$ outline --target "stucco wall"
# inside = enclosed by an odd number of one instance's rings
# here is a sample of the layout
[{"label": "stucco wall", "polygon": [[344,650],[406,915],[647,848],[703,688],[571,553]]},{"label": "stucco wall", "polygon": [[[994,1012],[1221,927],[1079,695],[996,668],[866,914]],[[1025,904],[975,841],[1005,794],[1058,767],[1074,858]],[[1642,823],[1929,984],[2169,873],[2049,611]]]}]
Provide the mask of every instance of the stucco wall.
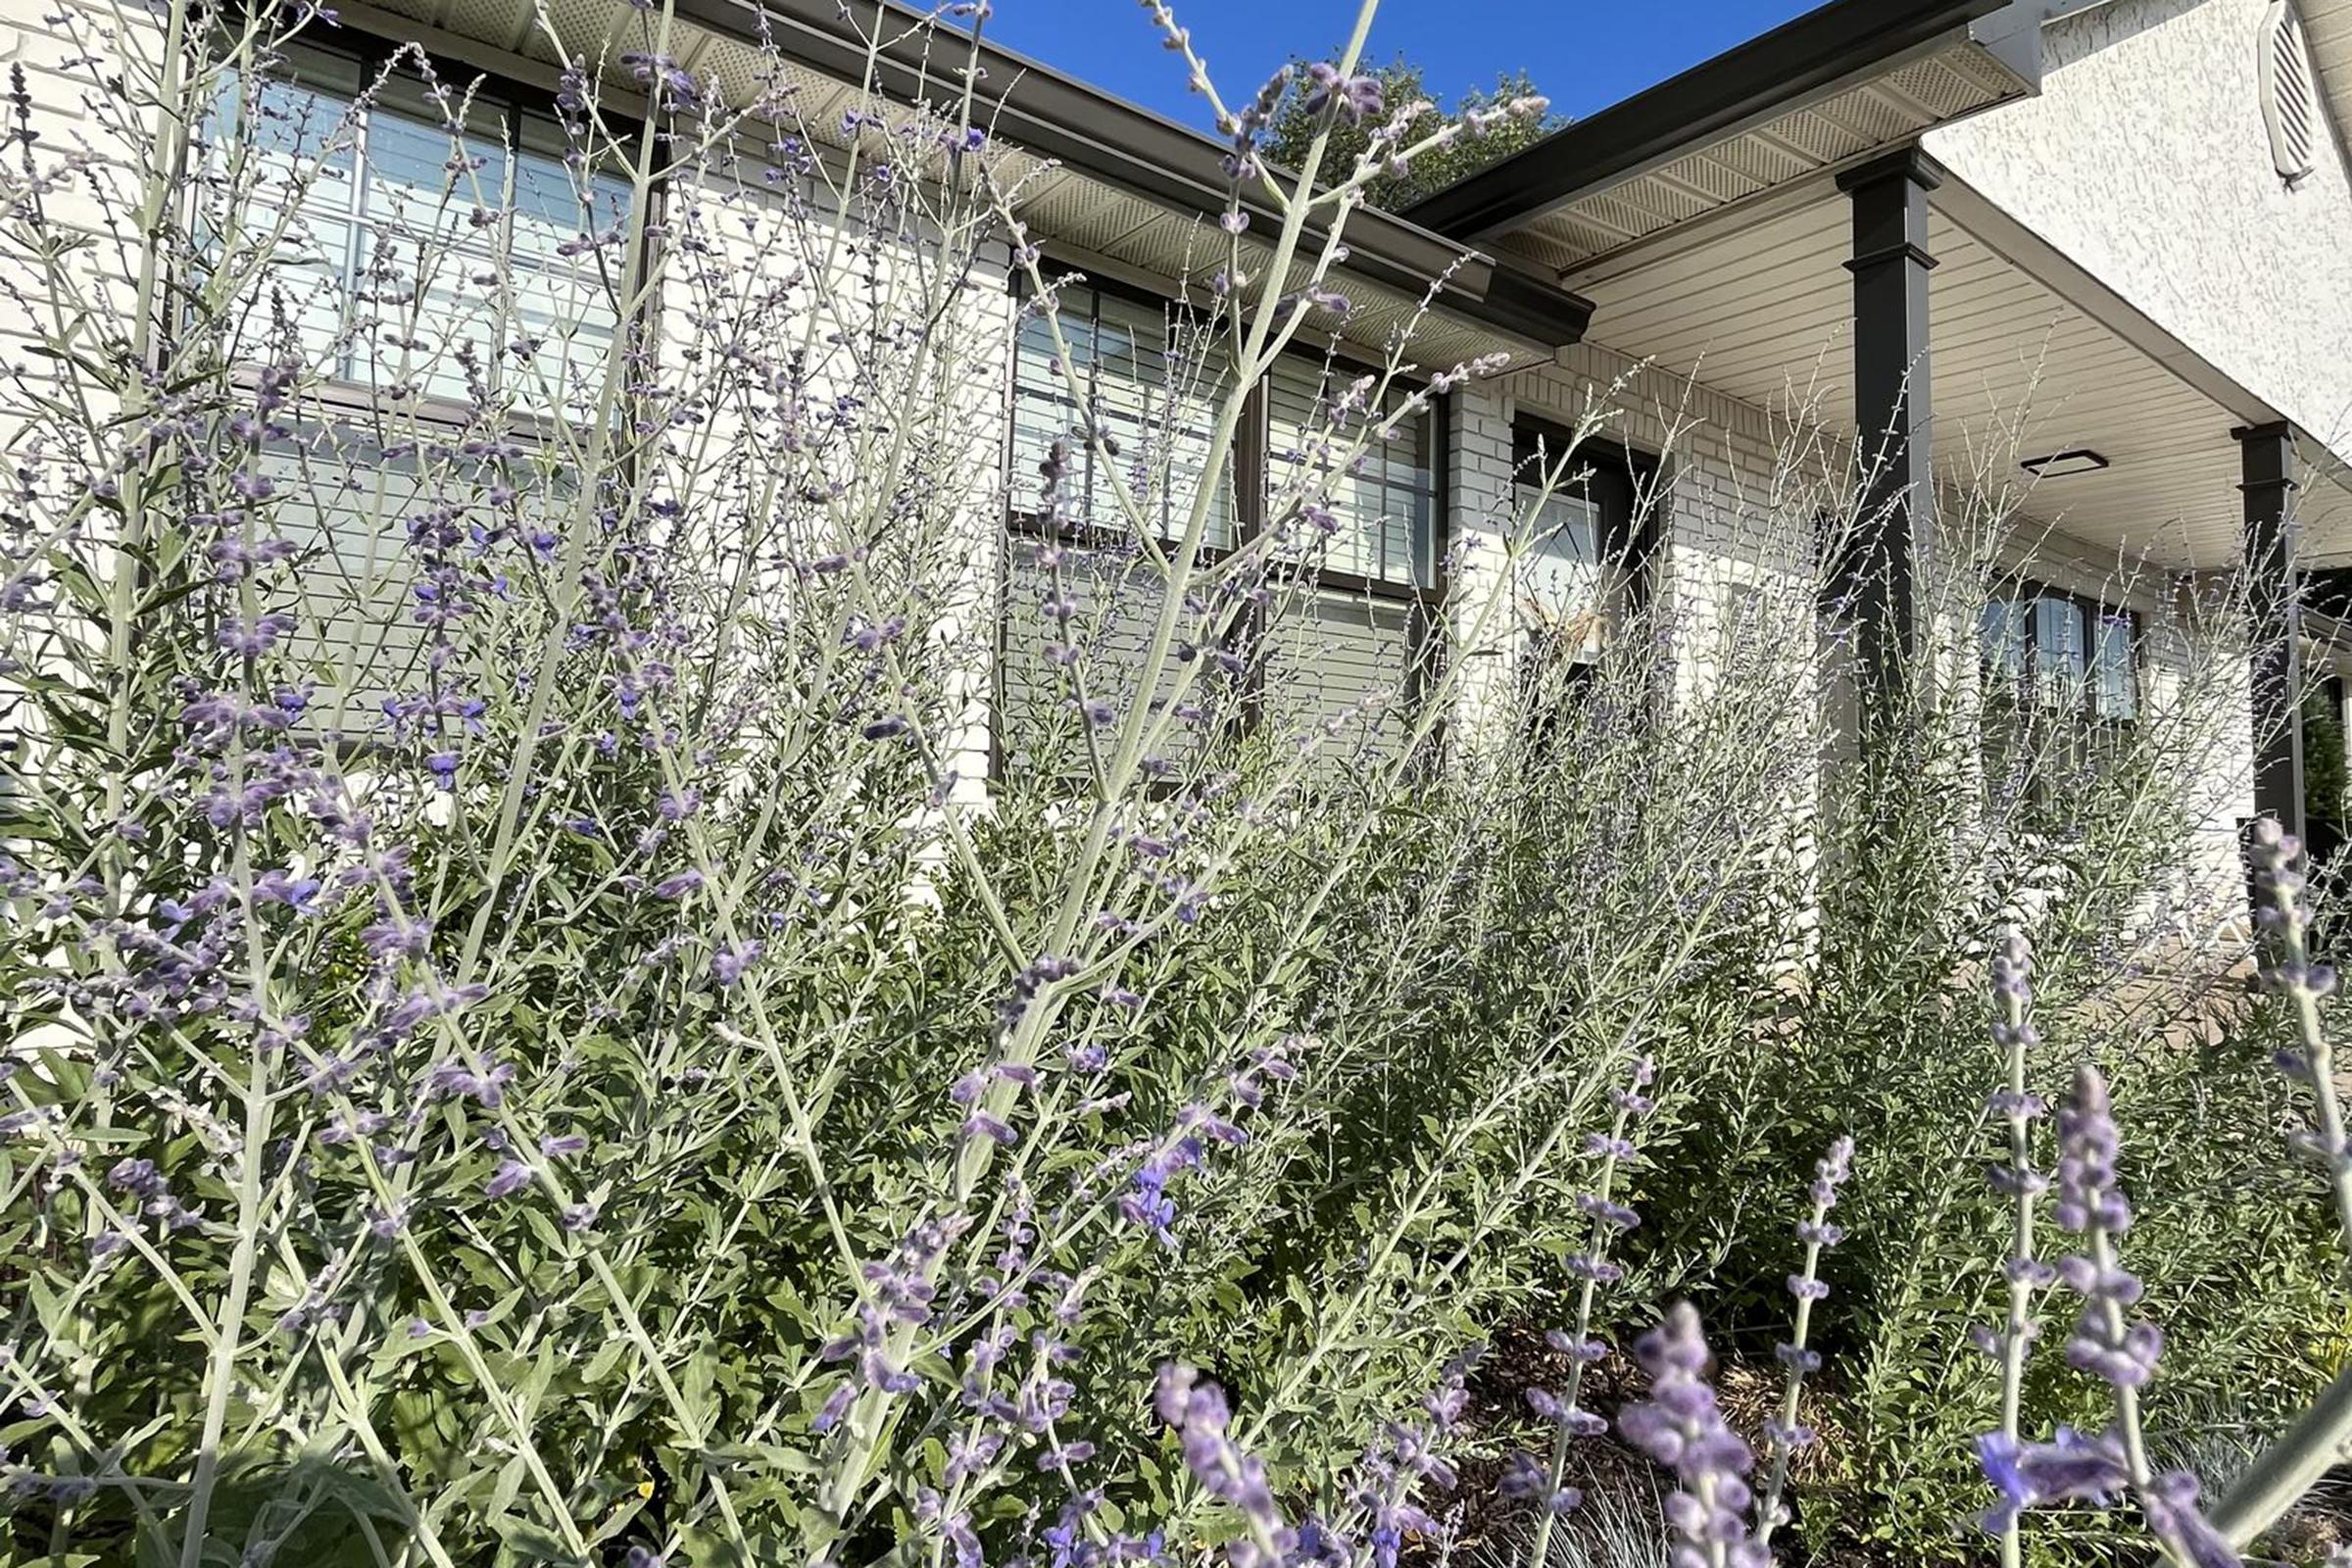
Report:
[{"label": "stucco wall", "polygon": [[2115,0],[2044,28],[2045,79],[2041,95],[1929,133],[1926,148],[1962,179],[2072,258],[2220,369],[2346,456],[2352,456],[2352,190],[2333,136],[2317,137],[2318,168],[2291,190],[2276,172],[2261,108],[2258,44],[2268,0]]}]

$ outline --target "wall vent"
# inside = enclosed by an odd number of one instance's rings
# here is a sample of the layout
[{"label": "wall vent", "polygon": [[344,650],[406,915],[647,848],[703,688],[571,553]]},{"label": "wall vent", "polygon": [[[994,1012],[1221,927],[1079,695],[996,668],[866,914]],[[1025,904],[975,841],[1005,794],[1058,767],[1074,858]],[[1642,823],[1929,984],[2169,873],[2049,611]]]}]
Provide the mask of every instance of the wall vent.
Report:
[{"label": "wall vent", "polygon": [[2307,42],[2301,21],[2289,0],[2274,0],[2264,19],[2260,46],[2260,69],[2263,110],[2276,170],[2291,185],[2301,182],[2314,169],[2321,109]]}]

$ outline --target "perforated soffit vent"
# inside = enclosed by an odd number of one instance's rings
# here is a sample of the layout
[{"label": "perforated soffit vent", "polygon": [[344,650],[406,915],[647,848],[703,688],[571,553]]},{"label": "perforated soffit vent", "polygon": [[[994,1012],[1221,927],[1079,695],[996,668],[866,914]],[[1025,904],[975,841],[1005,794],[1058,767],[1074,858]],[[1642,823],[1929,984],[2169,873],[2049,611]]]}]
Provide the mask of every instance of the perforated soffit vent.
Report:
[{"label": "perforated soffit vent", "polygon": [[2261,80],[2264,116],[2276,170],[2291,186],[2314,171],[2319,110],[2316,85],[2303,26],[2289,0],[2274,0],[2265,17],[2260,41]]}]

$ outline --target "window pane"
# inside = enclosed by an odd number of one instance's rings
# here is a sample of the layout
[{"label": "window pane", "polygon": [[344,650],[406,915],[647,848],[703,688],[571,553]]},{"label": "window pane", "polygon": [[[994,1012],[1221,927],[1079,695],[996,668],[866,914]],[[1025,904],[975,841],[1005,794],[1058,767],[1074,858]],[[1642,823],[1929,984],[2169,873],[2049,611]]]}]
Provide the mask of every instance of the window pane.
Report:
[{"label": "window pane", "polygon": [[1984,606],[1980,623],[1980,654],[1987,676],[1996,681],[2014,685],[2023,681],[2026,665],[2027,626],[2027,605],[2012,601],[1994,601]]},{"label": "window pane", "polygon": [[429,123],[389,107],[391,102],[414,99],[397,82],[387,85],[385,100],[368,115],[363,209],[379,227],[401,234],[458,240],[468,232],[467,218],[482,196],[482,205],[496,204],[506,179],[503,147],[479,132],[497,130],[495,111],[477,105],[480,128],[458,143],[439,122]]},{"label": "window pane", "polygon": [[1537,508],[1541,487],[1521,486],[1518,503],[1523,511],[1532,510],[1533,546],[1521,565],[1517,595],[1521,619],[1528,628],[1543,635],[1557,657],[1586,660],[1596,656],[1607,635],[1607,570],[1602,559],[1598,510],[1591,501],[1556,490]]},{"label": "window pane", "polygon": [[[1294,355],[1277,362],[1268,378],[1270,489],[1276,494],[1329,490],[1328,504],[1339,525],[1322,559],[1325,567],[1398,585],[1433,582],[1437,485],[1434,461],[1434,418],[1427,409],[1400,422],[1386,438],[1372,440],[1356,461],[1338,470],[1377,415],[1355,414],[1332,430],[1333,407],[1359,377],[1353,369]],[[1383,415],[1401,407],[1406,395],[1394,389],[1380,406]]]},{"label": "window pane", "polygon": [[1099,426],[1117,443],[1117,457],[1097,456],[1090,472],[1090,519],[1100,526],[1119,527],[1128,514],[1120,496],[1132,498],[1152,528],[1165,534],[1164,512],[1152,505],[1151,457],[1148,441],[1156,410],[1165,405],[1166,323],[1163,308],[1099,296],[1093,344],[1091,395]]},{"label": "window pane", "polygon": [[[1057,438],[1068,442],[1071,468],[1064,492],[1076,503],[1079,519],[1101,528],[1123,529],[1131,519],[1122,493],[1156,536],[1171,539],[1185,527],[1204,472],[1216,399],[1226,383],[1223,349],[1170,326],[1166,309],[1078,288],[1061,291],[1058,324],[1071,361],[1067,377],[1055,364],[1053,326],[1041,317],[1024,318],[1016,347],[1011,505],[1015,514],[1035,514],[1043,497],[1039,466]],[[1213,500],[1202,539],[1213,549],[1232,544],[1230,467]],[[1086,436],[1085,408],[1093,409],[1096,425],[1119,447],[1115,458],[1096,454]]]},{"label": "window pane", "polygon": [[223,183],[241,169],[240,185],[218,210],[205,213],[215,244],[270,248],[270,259],[249,293],[253,308],[235,318],[231,352],[243,360],[261,360],[282,353],[277,318],[289,322],[296,346],[331,373],[346,373],[347,364],[333,351],[348,313],[356,259],[355,201],[358,134],[349,102],[360,86],[360,66],[352,59],[298,45],[287,48],[279,76],[229,82],[205,125],[205,176]]},{"label": "window pane", "polygon": [[[1009,503],[1014,514],[1029,514],[1043,511],[1044,478],[1039,470],[1055,440],[1069,438],[1078,423],[1077,408],[1054,357],[1055,351],[1051,325],[1041,318],[1025,315],[1020,325],[1016,346],[1012,418],[1013,430]],[[1065,310],[1059,321],[1083,385],[1092,327],[1091,318]],[[1072,438],[1070,460],[1074,466],[1070,486],[1078,495],[1084,492],[1085,450]]]},{"label": "window pane", "polygon": [[2084,699],[2085,651],[2082,609],[2068,599],[2046,596],[2034,601],[2034,676],[2037,699],[2046,706],[2058,709],[2080,709]]},{"label": "window pane", "polygon": [[2132,622],[2128,615],[2101,614],[2097,617],[2095,646],[2093,652],[2093,696],[2097,717],[2127,721],[2136,717],[2136,684],[2132,643]]},{"label": "window pane", "polygon": [[[1169,361],[1169,380],[1156,440],[1166,449],[1165,531],[1171,538],[1182,532],[1207,474],[1207,460],[1217,415],[1234,382],[1230,354],[1224,342],[1211,340],[1207,331],[1179,322],[1173,337]],[[1211,499],[1203,538],[1212,549],[1233,544],[1234,493],[1230,451]]]},{"label": "window pane", "polygon": [[[1142,697],[1141,671],[1164,601],[1153,573],[1122,550],[1058,549],[1059,575],[1042,562],[1040,542],[1016,538],[1009,549],[995,717],[1000,754],[1007,770],[1073,777],[1086,769],[1090,721],[1077,703],[1081,686],[1089,702],[1107,705],[1109,718],[1122,721]],[[1169,763],[1186,764],[1233,710],[1239,689],[1217,672],[1202,671],[1154,753]],[[1150,701],[1156,711],[1166,706],[1182,670],[1170,662]],[[1056,656],[1055,649],[1074,651],[1074,658]]]}]

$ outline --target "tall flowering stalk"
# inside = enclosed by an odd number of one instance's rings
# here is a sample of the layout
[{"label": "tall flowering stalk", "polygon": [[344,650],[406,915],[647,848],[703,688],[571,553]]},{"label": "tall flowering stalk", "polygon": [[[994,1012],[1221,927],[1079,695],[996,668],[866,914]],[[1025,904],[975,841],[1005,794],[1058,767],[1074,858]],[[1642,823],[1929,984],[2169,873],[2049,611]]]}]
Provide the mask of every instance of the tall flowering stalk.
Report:
[{"label": "tall flowering stalk", "polygon": [[[2256,911],[2257,924],[2268,938],[2262,973],[2265,985],[2291,1004],[2298,1045],[2278,1057],[2279,1066],[2311,1091],[2317,1128],[2296,1137],[2296,1149],[2325,1167],[2334,1200],[2347,1260],[2352,1263],[2352,1147],[2348,1147],[2330,1042],[2321,1015],[2321,1003],[2337,989],[2334,968],[2312,957],[2301,844],[2270,817],[2255,823],[2248,854],[2263,902]],[[2251,1544],[2338,1463],[2352,1433],[2352,1370],[2346,1370],[2320,1396],[2300,1419],[2255,1459],[2213,1511],[2213,1522],[2231,1544],[2242,1547]]]},{"label": "tall flowering stalk", "polygon": [[2344,1116],[2333,1065],[2333,1050],[2321,1015],[2321,1003],[2335,991],[2338,978],[2332,966],[2317,959],[2310,951],[2310,917],[2303,902],[2308,883],[2299,865],[2303,853],[2301,843],[2267,816],[2252,828],[2250,858],[2262,902],[2256,912],[2257,925],[2267,937],[2261,969],[2264,986],[2289,1003],[2296,1033],[2297,1049],[2279,1055],[2278,1064],[2311,1092],[2317,1128],[2298,1139],[2298,1149],[2325,1168],[2335,1204],[2348,1266],[2352,1266],[2352,1143],[2347,1142]]},{"label": "tall flowering stalk", "polygon": [[1629,1131],[1655,1111],[1655,1100],[1646,1093],[1656,1077],[1654,1061],[1643,1055],[1633,1064],[1627,1085],[1611,1090],[1612,1119],[1608,1133],[1591,1135],[1586,1151],[1601,1160],[1592,1191],[1579,1197],[1579,1207],[1592,1219],[1588,1250],[1570,1258],[1568,1266],[1579,1278],[1576,1316],[1570,1331],[1547,1330],[1547,1344],[1570,1360],[1566,1382],[1558,1393],[1531,1388],[1526,1395],[1532,1409],[1555,1426],[1546,1462],[1539,1469],[1531,1454],[1517,1453],[1508,1461],[1500,1483],[1505,1495],[1535,1502],[1539,1518],[1524,1560],[1533,1568],[1543,1568],[1557,1519],[1580,1504],[1582,1492],[1563,1483],[1571,1439],[1598,1436],[1606,1431],[1606,1421],[1581,1407],[1585,1370],[1607,1354],[1607,1344],[1591,1333],[1598,1287],[1622,1279],[1622,1269],[1607,1256],[1615,1237],[1639,1225],[1639,1213],[1614,1198],[1618,1172],[1640,1158]]},{"label": "tall flowering stalk", "polygon": [[[2029,1054],[2039,1041],[2032,1022],[2032,956],[2022,932],[2006,932],[1991,964],[1992,995],[1999,1014],[1992,1026],[1992,1042],[2004,1052],[2005,1086],[1991,1097],[1990,1108],[2006,1122],[2009,1162],[1989,1168],[1986,1179],[2013,1204],[2012,1247],[2003,1270],[2010,1289],[2006,1321],[1993,1340],[2001,1374],[2001,1439],[2012,1447],[2020,1441],[2025,1359],[2034,1337],[2034,1295],[2056,1277],[2053,1270],[2035,1256],[2036,1202],[2049,1183],[2032,1164],[2032,1123],[2046,1112],[2046,1102],[2027,1091]],[[2016,1568],[2023,1562],[2019,1521],[2009,1516],[1999,1533],[2004,1568]]]},{"label": "tall flowering stalk", "polygon": [[2001,1498],[1984,1523],[1993,1532],[2007,1534],[2027,1507],[2073,1498],[2101,1502],[2126,1494],[2136,1502],[2152,1536],[2175,1568],[2229,1568],[2240,1561],[2235,1550],[2199,1511],[2197,1479],[2185,1469],[2157,1474],[2151,1464],[2138,1393],[2155,1373],[2163,1338],[2154,1324],[2128,1311],[2141,1297],[2140,1281],[2124,1268],[2116,1246],[2133,1218],[2116,1170],[2121,1142],[2104,1077],[2085,1063],[2058,1113],[2059,1158],[2052,1214],[2059,1226],[2081,1239],[2081,1250],[2060,1259],[2056,1273],[2084,1304],[2064,1350],[2068,1362],[2108,1385],[2116,1416],[2107,1433],[2092,1438],[2064,1427],[2047,1443],[2026,1443],[1998,1431],[1979,1439],[1979,1458]]},{"label": "tall flowering stalk", "polygon": [[1705,1378],[1712,1361],[1695,1309],[1685,1301],[1674,1306],[1661,1324],[1638,1340],[1635,1354],[1651,1379],[1650,1396],[1620,1413],[1618,1427],[1628,1441],[1676,1477],[1678,1489],[1666,1501],[1667,1519],[1679,1542],[1673,1558],[1679,1568],[1767,1568],[1772,1554],[1751,1527],[1753,1452],[1722,1418],[1714,1390]]},{"label": "tall flowering stalk", "polygon": [[1843,1230],[1829,1219],[1841,1184],[1847,1179],[1854,1152],[1853,1139],[1840,1136],[1817,1165],[1809,1193],[1812,1212],[1795,1230],[1804,1248],[1800,1269],[1786,1282],[1795,1304],[1790,1340],[1776,1347],[1776,1355],[1787,1370],[1783,1399],[1778,1417],[1767,1425],[1766,1438],[1772,1465],[1756,1511],[1758,1544],[1768,1546],[1774,1531],[1788,1519],[1783,1499],[1793,1455],[1816,1440],[1816,1434],[1801,1425],[1798,1418],[1804,1379],[1820,1368],[1821,1356],[1808,1346],[1813,1305],[1828,1297],[1831,1289],[1820,1277],[1820,1254],[1843,1240]]}]

